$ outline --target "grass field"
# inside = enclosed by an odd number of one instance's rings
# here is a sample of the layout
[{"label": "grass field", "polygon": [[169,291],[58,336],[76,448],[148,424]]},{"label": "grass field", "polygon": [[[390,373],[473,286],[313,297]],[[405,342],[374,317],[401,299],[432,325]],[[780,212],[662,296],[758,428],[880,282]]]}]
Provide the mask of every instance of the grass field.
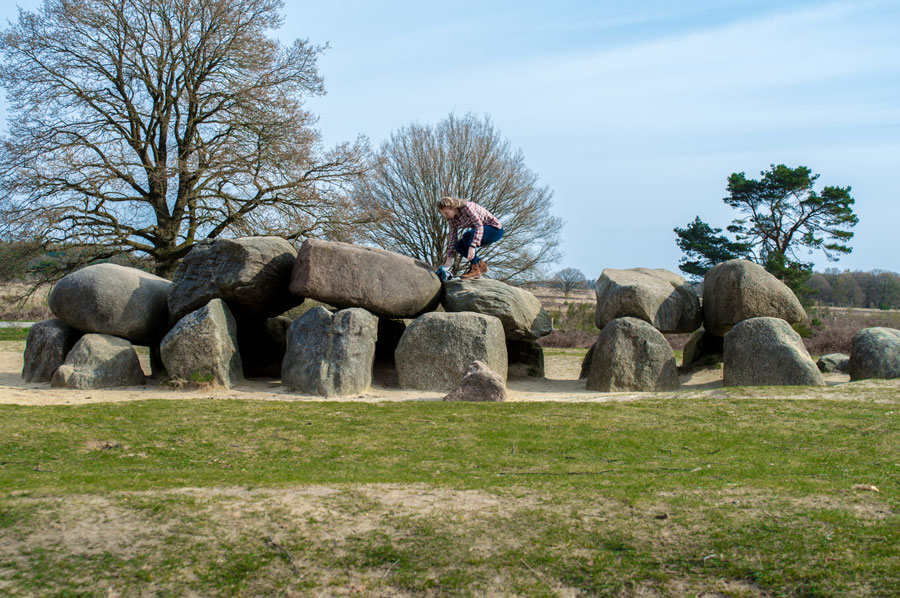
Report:
[{"label": "grass field", "polygon": [[900,583],[900,399],[893,390],[870,391],[853,401],[791,400],[785,389],[773,389],[772,399],[654,400],[604,404],[302,403],[197,400],[45,407],[0,406],[0,595],[21,596],[326,596],[896,596]]}]

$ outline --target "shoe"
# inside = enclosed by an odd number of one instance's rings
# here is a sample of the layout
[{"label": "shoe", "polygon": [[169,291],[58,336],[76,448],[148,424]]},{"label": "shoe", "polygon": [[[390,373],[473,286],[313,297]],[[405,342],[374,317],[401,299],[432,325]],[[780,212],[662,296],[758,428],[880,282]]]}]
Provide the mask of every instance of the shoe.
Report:
[{"label": "shoe", "polygon": [[488,271],[488,265],[482,260],[473,264],[471,262],[466,272],[459,277],[464,280],[478,279]]}]

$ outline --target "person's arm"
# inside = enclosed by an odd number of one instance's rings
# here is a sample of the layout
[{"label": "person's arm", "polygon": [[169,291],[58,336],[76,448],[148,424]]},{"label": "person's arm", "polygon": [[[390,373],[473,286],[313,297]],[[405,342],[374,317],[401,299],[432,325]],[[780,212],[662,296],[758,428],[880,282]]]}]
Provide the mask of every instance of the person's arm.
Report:
[{"label": "person's arm", "polygon": [[452,264],[456,253],[455,244],[457,229],[454,222],[450,221],[449,224],[448,241],[448,245],[444,267],[449,269]]}]

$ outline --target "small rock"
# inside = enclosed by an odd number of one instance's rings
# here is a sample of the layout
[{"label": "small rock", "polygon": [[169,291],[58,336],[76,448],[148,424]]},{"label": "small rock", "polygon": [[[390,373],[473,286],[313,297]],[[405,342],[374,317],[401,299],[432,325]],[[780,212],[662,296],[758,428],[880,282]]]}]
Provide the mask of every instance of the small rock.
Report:
[{"label": "small rock", "polygon": [[476,360],[469,365],[463,378],[458,386],[443,398],[444,401],[489,402],[500,402],[506,400],[506,391],[503,379],[482,362]]}]

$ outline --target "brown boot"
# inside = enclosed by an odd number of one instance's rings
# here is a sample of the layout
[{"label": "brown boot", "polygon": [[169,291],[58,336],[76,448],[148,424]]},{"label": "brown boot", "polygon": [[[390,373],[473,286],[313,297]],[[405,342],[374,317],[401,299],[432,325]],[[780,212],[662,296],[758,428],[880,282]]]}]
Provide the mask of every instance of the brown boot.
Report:
[{"label": "brown boot", "polygon": [[461,275],[460,279],[479,279],[482,275],[488,271],[488,265],[482,260],[475,263],[470,263],[469,267],[465,273]]}]

